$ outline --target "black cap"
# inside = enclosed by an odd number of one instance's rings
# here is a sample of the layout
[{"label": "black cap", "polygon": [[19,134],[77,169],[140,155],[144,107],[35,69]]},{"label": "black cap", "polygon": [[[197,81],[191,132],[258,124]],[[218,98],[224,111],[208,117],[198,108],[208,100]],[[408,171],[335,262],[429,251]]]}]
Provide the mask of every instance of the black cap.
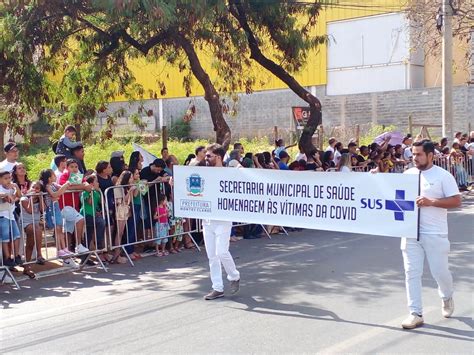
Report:
[{"label": "black cap", "polygon": [[16,143],[14,142],[9,142],[4,145],[4,152],[7,153],[11,151],[13,149],[17,147]]}]

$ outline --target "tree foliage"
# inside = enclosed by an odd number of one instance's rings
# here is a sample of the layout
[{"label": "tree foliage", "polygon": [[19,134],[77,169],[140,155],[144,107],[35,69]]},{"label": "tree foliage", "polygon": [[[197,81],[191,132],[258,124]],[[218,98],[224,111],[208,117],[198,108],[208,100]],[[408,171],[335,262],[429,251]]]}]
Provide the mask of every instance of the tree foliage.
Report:
[{"label": "tree foliage", "polygon": [[[204,89],[218,141],[227,147],[231,139],[230,130],[224,118],[221,94],[228,95],[241,91],[251,93],[256,80],[251,62],[256,62],[285,82],[298,95],[310,104],[315,113],[306,136],[311,135],[321,119],[321,103],[302,87],[291,75],[303,67],[310,51],[325,41],[325,37],[316,36],[313,32],[321,6],[318,2],[268,1],[172,0],[32,0],[10,3],[1,7],[1,30],[0,55],[2,75],[0,96],[12,107],[8,116],[19,118],[21,114],[42,113],[48,115],[55,128],[70,122],[87,128],[93,122],[96,112],[115,97],[120,96],[142,100],[146,94],[141,86],[137,84],[127,64],[133,59],[144,58],[150,62],[164,61],[180,70],[184,75],[183,86],[188,96],[192,94],[192,79],[196,79]],[[213,58],[212,67],[216,74],[212,79],[199,58],[202,53]],[[158,78],[156,89],[147,93],[150,98],[157,98],[166,94],[166,85]],[[272,55],[263,54],[270,48]],[[13,120],[4,119],[11,125]]]},{"label": "tree foliage", "polygon": [[[425,56],[439,56],[442,49],[442,35],[441,28],[443,21],[443,16],[439,1],[415,0],[410,0],[407,5],[406,12],[412,29],[413,37],[413,47],[425,48]],[[474,32],[474,1],[470,0],[452,0],[453,16],[453,36],[458,39],[461,43],[467,43],[467,48]],[[467,49],[463,66],[467,67],[472,64],[472,59],[473,53]]]}]

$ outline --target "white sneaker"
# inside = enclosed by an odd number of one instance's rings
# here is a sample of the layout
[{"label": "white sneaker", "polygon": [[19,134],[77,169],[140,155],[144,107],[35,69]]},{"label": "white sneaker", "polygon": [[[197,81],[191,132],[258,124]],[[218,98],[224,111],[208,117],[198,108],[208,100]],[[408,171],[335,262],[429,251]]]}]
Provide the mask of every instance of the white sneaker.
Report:
[{"label": "white sneaker", "polygon": [[79,266],[73,259],[69,258],[63,260],[63,265],[67,267],[76,268],[76,269],[80,267]]},{"label": "white sneaker", "polygon": [[78,254],[85,253],[89,252],[89,249],[85,247],[81,244],[79,244],[75,249],[76,253]]},{"label": "white sneaker", "polygon": [[403,329],[413,329],[417,327],[422,325],[424,322],[424,321],[423,317],[415,313],[413,313],[401,323]]},{"label": "white sneaker", "polygon": [[70,256],[71,254],[66,252],[65,250],[58,250],[57,253],[57,257],[62,258]]},{"label": "white sneaker", "polygon": [[450,298],[446,300],[442,300],[442,313],[443,317],[448,318],[453,314],[454,308],[454,303],[453,298]]}]

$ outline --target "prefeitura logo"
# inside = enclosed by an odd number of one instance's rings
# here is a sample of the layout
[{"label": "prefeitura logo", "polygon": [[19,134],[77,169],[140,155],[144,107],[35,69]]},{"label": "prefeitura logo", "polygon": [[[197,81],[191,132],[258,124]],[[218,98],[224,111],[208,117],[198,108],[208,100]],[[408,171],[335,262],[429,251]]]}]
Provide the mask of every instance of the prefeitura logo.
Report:
[{"label": "prefeitura logo", "polygon": [[203,196],[202,192],[204,191],[204,187],[205,181],[203,178],[201,178],[199,174],[193,174],[188,178],[186,179],[186,183],[187,187],[188,195],[196,197]]}]

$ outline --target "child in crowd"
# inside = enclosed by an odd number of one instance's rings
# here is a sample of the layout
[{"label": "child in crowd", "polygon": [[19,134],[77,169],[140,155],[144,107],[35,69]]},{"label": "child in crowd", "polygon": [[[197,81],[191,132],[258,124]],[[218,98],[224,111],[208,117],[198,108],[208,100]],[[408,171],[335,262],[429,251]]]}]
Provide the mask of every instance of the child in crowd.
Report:
[{"label": "child in crowd", "polygon": [[58,180],[58,184],[62,185],[69,181],[69,188],[70,192],[66,192],[59,202],[64,221],[64,230],[67,237],[76,238],[71,240],[71,243],[75,243],[75,249],[76,253],[87,253],[89,250],[83,242],[84,234],[84,217],[79,212],[81,203],[80,198],[81,191],[91,191],[91,187],[86,182],[83,175],[79,170],[78,162],[74,159],[67,159],[66,164],[67,168]]},{"label": "child in crowd", "polygon": [[383,153],[383,157],[382,162],[383,162],[385,171],[383,172],[391,172],[393,168],[394,165],[391,159],[391,155],[389,151]]},{"label": "child in crowd", "polygon": [[71,183],[67,182],[61,186],[56,183],[56,176],[52,169],[45,169],[40,172],[40,179],[43,188],[43,192],[48,192],[45,199],[46,211],[46,219],[50,225],[54,227],[56,239],[57,256],[63,259],[64,266],[77,267],[77,264],[69,257],[73,254],[68,249],[65,235],[63,231],[63,220],[61,210],[59,204],[59,199],[69,187]]},{"label": "child in crowd", "polygon": [[16,187],[12,182],[11,172],[4,171],[0,173],[0,237],[2,243],[3,257],[3,265],[12,267],[22,264],[22,259],[19,254],[20,250],[20,234],[18,226],[14,216],[15,207],[15,203],[17,200],[17,194]]},{"label": "child in crowd", "polygon": [[58,180],[63,173],[64,173],[66,169],[66,165],[67,157],[64,155],[56,155],[54,158],[54,164],[56,167],[56,169],[53,169]]},{"label": "child in crowd", "polygon": [[75,127],[71,125],[69,125],[65,128],[64,132],[59,141],[56,150],[56,154],[61,154],[66,156],[66,158],[72,158],[72,155],[71,150],[80,146],[82,146],[82,142],[75,142],[74,139],[77,132]]},{"label": "child in crowd", "polygon": [[[42,202],[41,191],[41,184],[38,182],[30,182],[31,186],[28,191],[23,191],[18,197],[20,200],[17,207],[20,218],[18,224],[24,231],[26,235],[26,245],[25,247],[26,261],[32,261],[33,248],[36,252],[36,263],[42,265],[46,262],[42,256],[41,249],[42,237],[42,233],[40,225],[40,218],[41,214],[44,210]],[[36,276],[30,265],[23,265],[23,274],[27,275],[29,278],[34,279]]]},{"label": "child in crowd", "polygon": [[[31,187],[27,194],[22,196],[20,200],[21,212],[21,226],[26,235],[26,246],[25,251],[26,261],[32,261],[33,249],[36,253],[36,263],[40,265],[44,265],[46,261],[42,255],[42,232],[40,224],[40,219],[41,215],[44,211],[44,201],[41,192],[42,185],[38,180],[31,183]],[[28,270],[24,270],[24,274],[28,275],[30,278],[34,278],[28,272]]]},{"label": "child in crowd", "polygon": [[[135,242],[135,233],[132,216],[130,209],[132,198],[136,193],[136,186],[129,186],[132,182],[133,177],[130,171],[126,170],[121,173],[116,183],[117,188],[113,188],[113,192],[115,204],[116,233],[114,245],[120,245],[125,231],[126,233],[126,244]],[[114,255],[112,263],[122,264],[127,262],[126,258],[120,256],[120,248],[116,248],[114,251]],[[127,247],[127,252],[132,260],[134,259],[133,250],[133,244],[131,247]]]},{"label": "child in crowd", "polygon": [[156,256],[163,256],[170,255],[166,249],[166,245],[168,241],[169,224],[168,217],[167,199],[165,195],[160,194],[158,197],[158,205],[155,214],[154,219],[158,221],[155,226],[156,230],[156,234],[159,239],[156,242]]},{"label": "child in crowd", "polygon": [[175,254],[180,252],[182,245],[183,223],[183,218],[174,216],[173,202],[167,199],[167,205],[169,225],[170,226],[169,235],[177,235],[172,238],[171,242],[170,253]]},{"label": "child in crowd", "polygon": [[[91,250],[91,244],[95,245],[98,250],[104,249],[105,229],[105,221],[101,212],[102,209],[100,188],[96,174],[93,174],[87,177],[86,182],[92,187],[92,191],[83,191],[81,195],[81,208],[80,213],[85,217],[87,245]],[[106,255],[101,254],[100,258],[104,262],[110,261]],[[93,241],[94,234],[96,239]]]}]

